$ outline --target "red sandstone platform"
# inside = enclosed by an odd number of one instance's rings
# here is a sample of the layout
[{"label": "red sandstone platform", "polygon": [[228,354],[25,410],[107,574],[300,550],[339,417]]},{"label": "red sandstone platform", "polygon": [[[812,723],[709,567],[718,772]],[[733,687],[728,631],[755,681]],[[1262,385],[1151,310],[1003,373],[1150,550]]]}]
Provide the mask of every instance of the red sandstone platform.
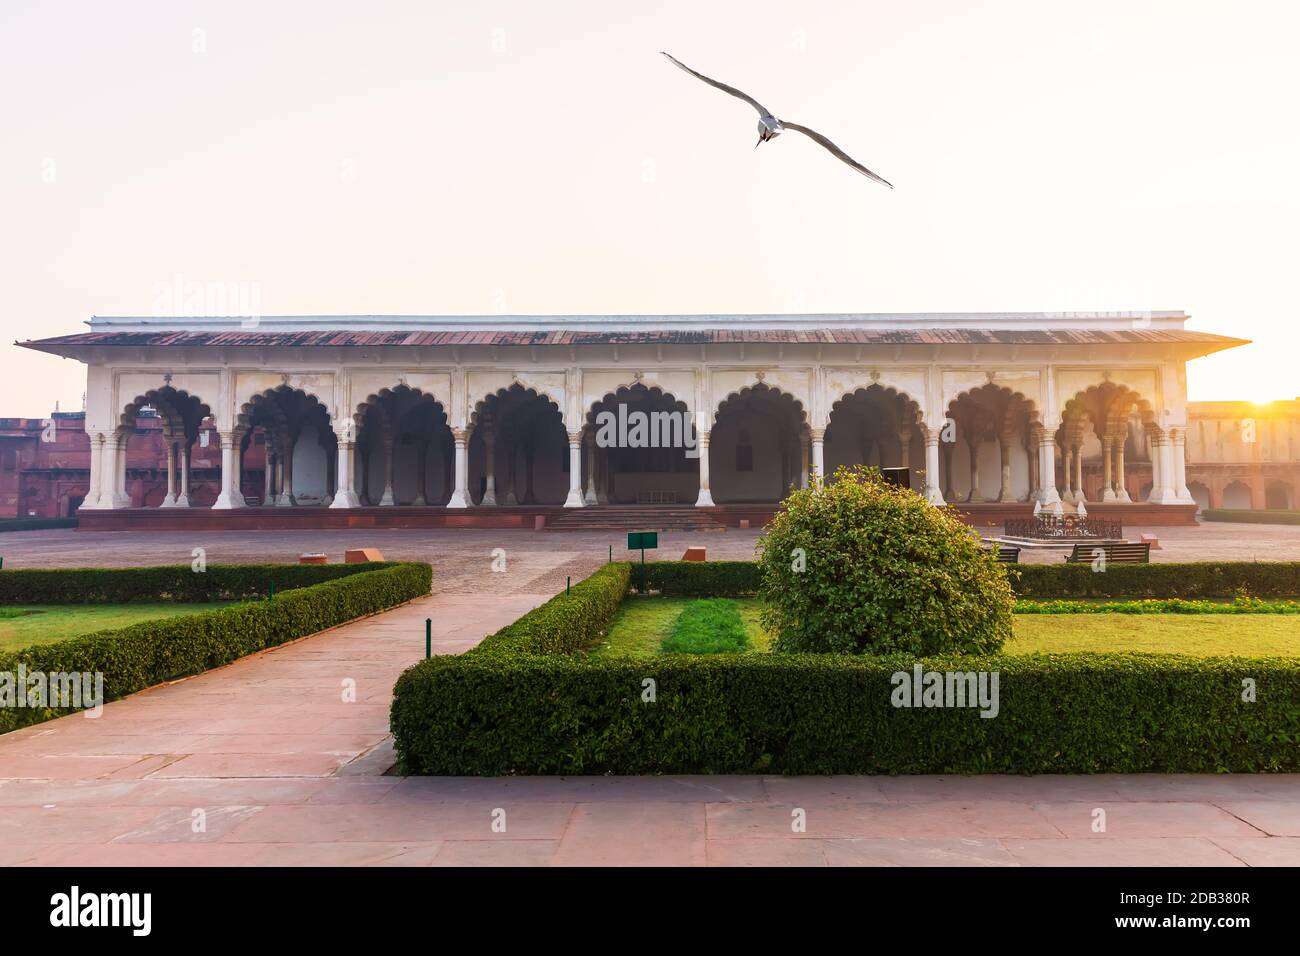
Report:
[{"label": "red sandstone platform", "polygon": [[[559,518],[569,531],[604,525],[601,507],[571,509],[555,506],[498,507],[457,509],[395,506],[348,509],[252,507],[232,510],[135,508],[106,511],[79,511],[79,531],[151,530],[292,530],[354,528],[443,528],[534,529],[537,516],[548,523]],[[1195,505],[1100,504],[1089,505],[1089,515],[1122,521],[1125,528],[1143,526],[1196,526]],[[953,506],[965,521],[977,527],[1001,527],[1007,519],[1031,517],[1032,506],[1021,503],[989,503],[958,503]],[[760,527],[770,520],[776,506],[769,504],[730,504],[698,509],[697,513],[710,523],[738,529],[744,519],[752,527]],[[630,506],[611,506],[611,515],[632,510]],[[653,514],[654,506],[634,509]],[[669,510],[682,511],[681,506],[668,506]]]}]

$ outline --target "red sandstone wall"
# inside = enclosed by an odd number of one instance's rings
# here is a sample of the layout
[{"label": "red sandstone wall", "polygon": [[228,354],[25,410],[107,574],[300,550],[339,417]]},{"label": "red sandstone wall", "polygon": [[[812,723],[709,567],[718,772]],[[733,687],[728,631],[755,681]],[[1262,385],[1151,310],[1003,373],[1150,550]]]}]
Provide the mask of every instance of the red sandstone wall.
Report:
[{"label": "red sandstone wall", "polygon": [[[0,419],[0,517],[65,517],[71,515],[87,492],[90,466],[89,441],[84,430],[84,416],[81,412],[57,414],[48,419]],[[138,418],[135,433],[128,443],[127,486],[134,507],[158,506],[167,492],[166,451],[159,418]],[[202,446],[202,434],[191,450],[191,504],[199,506],[212,505],[220,488],[220,446],[215,431],[208,428],[208,446]],[[244,455],[244,471],[260,473],[263,467],[262,447],[254,445]],[[246,482],[244,491],[260,496],[261,481]]]}]

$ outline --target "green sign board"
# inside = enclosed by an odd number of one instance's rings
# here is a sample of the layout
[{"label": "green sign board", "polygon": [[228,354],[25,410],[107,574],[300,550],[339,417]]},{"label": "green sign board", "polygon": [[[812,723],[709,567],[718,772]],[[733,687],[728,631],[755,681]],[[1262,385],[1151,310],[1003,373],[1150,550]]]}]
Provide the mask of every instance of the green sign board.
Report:
[{"label": "green sign board", "polygon": [[656,531],[645,531],[643,532],[628,532],[628,550],[643,549],[657,549],[658,543]]}]

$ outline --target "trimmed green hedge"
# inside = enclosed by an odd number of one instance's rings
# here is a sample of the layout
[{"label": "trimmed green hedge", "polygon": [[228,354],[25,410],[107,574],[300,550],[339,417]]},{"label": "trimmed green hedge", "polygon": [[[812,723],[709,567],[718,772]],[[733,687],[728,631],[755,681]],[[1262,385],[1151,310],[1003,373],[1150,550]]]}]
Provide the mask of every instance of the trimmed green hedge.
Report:
[{"label": "trimmed green hedge", "polygon": [[47,569],[0,570],[0,604],[125,603],[135,601],[173,601],[185,603],[265,597],[271,583],[277,592],[310,586],[367,571],[397,566],[394,562],[320,565],[208,565],[204,572],[195,572],[189,564],[127,568]]},{"label": "trimmed green hedge", "polygon": [[1207,600],[1163,599],[1164,598],[1101,602],[1093,601],[1056,600],[1041,601],[1027,600],[1017,602],[1014,610],[1016,614],[1041,614],[1045,615],[1068,614],[1185,614],[1189,615],[1212,614],[1300,614],[1300,601],[1269,601],[1250,597],[1235,599],[1229,603]]},{"label": "trimmed green hedge", "polygon": [[560,594],[484,640],[468,653],[481,655],[562,654],[589,649],[597,644],[627,593],[631,564],[620,562],[609,564],[571,588],[569,594]]},{"label": "trimmed green hedge", "polygon": [[1104,572],[1094,572],[1090,564],[1020,565],[1008,567],[1016,597],[1033,598],[1129,597],[1174,598],[1227,598],[1241,594],[1264,598],[1282,598],[1300,596],[1300,562],[1198,562],[1194,563],[1108,564]]},{"label": "trimmed green hedge", "polygon": [[78,521],[77,517],[63,518],[45,518],[29,517],[26,518],[0,519],[0,532],[36,530],[63,528],[74,528],[78,526]]},{"label": "trimmed green hedge", "polygon": [[1300,525],[1300,511],[1292,510],[1256,510],[1234,509],[1206,509],[1199,514],[1201,518],[1208,521],[1250,523]]},{"label": "trimmed green hedge", "polygon": [[[1015,596],[1026,598],[1130,597],[1183,598],[1230,598],[1242,593],[1265,598],[1300,597],[1300,562],[1217,562],[1134,564],[1108,564],[1105,572],[1094,572],[1089,564],[1069,565],[1062,563],[1046,565],[1029,564],[1006,566]],[[650,590],[667,597],[732,597],[753,595],[761,582],[759,564],[749,561],[696,562],[669,561],[646,564]],[[640,580],[640,565],[632,568],[631,582],[635,586]]]},{"label": "trimmed green hedge", "polygon": [[[145,688],[212,669],[250,654],[392,607],[430,592],[431,566],[417,563],[393,563],[382,565],[354,565],[347,574],[278,593],[274,600],[251,602],[165,620],[152,621],[0,654],[0,673],[16,673],[21,664],[27,673],[103,673],[105,701],[120,699]],[[72,712],[68,709],[0,707],[0,733]],[[281,570],[267,565],[260,570],[273,577]]]},{"label": "trimmed green hedge", "polygon": [[[913,669],[916,658],[820,654],[658,655],[652,658],[595,657],[580,652],[599,642],[627,589],[631,565],[613,564],[484,641],[473,652],[423,661],[403,673],[394,690],[390,721],[402,773],[453,775],[651,773],[957,773],[1300,772],[1300,661],[1287,658],[1192,658],[1170,655],[1086,654],[927,658],[925,671],[999,672],[998,716],[984,719],[977,708],[894,708],[892,675]],[[1103,574],[1084,566],[1026,566],[1028,586],[1059,594],[1100,588],[1126,594],[1159,590],[1229,597],[1241,584],[1292,595],[1299,565],[1226,564],[1113,566]],[[743,582],[743,563],[719,572],[704,564],[659,562],[652,566],[664,594],[697,596],[711,579]],[[1255,681],[1257,700],[1242,701],[1243,679]]]},{"label": "trimmed green hedge", "polygon": [[[1285,659],[1202,659],[1157,655],[1053,655],[933,658],[923,661],[926,670],[1000,671],[998,716],[988,719],[972,708],[896,708],[891,705],[892,673],[912,670],[915,658],[836,655],[670,655],[644,659],[549,656],[469,656],[425,660],[403,674],[396,685],[391,722],[402,772],[441,775],[715,773],[984,773],[1291,772],[1300,770],[1300,661]],[[1258,702],[1242,702],[1242,679],[1257,681]],[[654,680],[655,702],[645,702],[646,680]]]},{"label": "trimmed green hedge", "polygon": [[[701,562],[679,561],[655,561],[646,564],[649,589],[667,597],[729,597],[748,596],[756,593],[761,583],[761,570],[756,561],[717,561]],[[632,584],[639,588],[641,577],[640,565],[632,569]]]}]

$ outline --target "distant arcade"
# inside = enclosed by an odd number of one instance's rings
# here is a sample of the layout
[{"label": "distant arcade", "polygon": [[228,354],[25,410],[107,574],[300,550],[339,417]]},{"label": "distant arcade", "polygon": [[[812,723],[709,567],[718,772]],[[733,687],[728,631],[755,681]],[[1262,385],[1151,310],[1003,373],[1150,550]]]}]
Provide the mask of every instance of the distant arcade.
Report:
[{"label": "distant arcade", "polygon": [[[909,484],[933,503],[954,503],[976,524],[997,524],[1035,511],[1113,513],[1127,524],[1191,523],[1197,506],[1187,482],[1186,361],[1240,344],[1240,339],[1188,330],[1182,313],[1028,313],[422,317],[94,318],[88,332],[19,344],[86,363],[89,479],[78,511],[84,527],[526,526],[624,509],[687,509],[716,526],[765,519],[788,490],[846,464],[908,469]],[[690,434],[666,447],[598,439],[602,424],[634,415],[693,423]],[[127,475],[142,423],[162,450],[165,487],[134,494]]]}]

